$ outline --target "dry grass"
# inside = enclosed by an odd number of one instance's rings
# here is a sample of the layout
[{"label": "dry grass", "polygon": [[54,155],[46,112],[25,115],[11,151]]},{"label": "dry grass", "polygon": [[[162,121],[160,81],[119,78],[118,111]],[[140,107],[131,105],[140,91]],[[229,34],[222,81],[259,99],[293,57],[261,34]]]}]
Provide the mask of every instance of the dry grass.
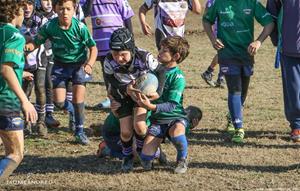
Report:
[{"label": "dry grass", "polygon": [[[283,105],[281,77],[280,70],[273,69],[274,49],[268,40],[264,43],[256,58],[255,73],[252,78],[244,112],[246,135],[246,143],[241,145],[235,145],[228,141],[223,132],[226,124],[227,102],[227,90],[209,88],[200,78],[200,73],[206,69],[215,53],[202,29],[200,16],[189,14],[187,22],[187,38],[191,45],[191,54],[181,66],[186,75],[187,83],[187,88],[185,92],[185,105],[197,105],[203,110],[204,116],[198,128],[191,132],[189,136],[189,171],[183,175],[172,174],[172,163],[168,167],[157,166],[156,170],[149,172],[143,172],[139,164],[133,173],[125,174],[120,172],[120,161],[116,160],[98,159],[94,154],[101,137],[91,137],[92,143],[88,146],[79,146],[72,143],[73,137],[67,130],[67,117],[60,111],[55,116],[63,122],[62,129],[51,131],[49,139],[45,140],[33,139],[26,139],[26,155],[24,161],[15,173],[1,188],[9,190],[121,190],[285,190],[300,190],[299,161],[299,145],[292,143],[288,138],[289,128],[283,113]],[[144,37],[141,33],[137,17],[133,18],[137,45],[156,54],[153,38]],[[93,84],[88,84],[87,103],[94,104],[105,98],[105,90],[103,85]],[[86,126],[96,123],[102,123],[106,116],[105,112],[86,110]],[[164,144],[163,148],[171,161],[175,160],[175,150],[171,144]],[[143,1],[130,1],[137,15],[138,7]],[[101,80],[99,64],[94,75],[95,80]],[[147,16],[152,23],[152,12]],[[257,31],[262,30],[258,26]]]}]

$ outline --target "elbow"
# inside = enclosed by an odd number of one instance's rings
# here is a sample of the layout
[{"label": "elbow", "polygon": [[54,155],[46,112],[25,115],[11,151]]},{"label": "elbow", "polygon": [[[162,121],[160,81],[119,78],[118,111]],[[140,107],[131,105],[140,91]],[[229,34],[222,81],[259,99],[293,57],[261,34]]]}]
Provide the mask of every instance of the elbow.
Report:
[{"label": "elbow", "polygon": [[90,49],[91,52],[97,53],[98,50],[96,46],[92,46]]},{"label": "elbow", "polygon": [[0,73],[3,78],[6,79],[10,76],[8,76],[9,70],[9,69],[13,69],[11,68],[13,67],[7,64],[2,64],[4,65],[1,65],[0,69]]},{"label": "elbow", "polygon": [[139,15],[146,15],[147,10],[143,4],[141,7],[140,5],[139,11]]}]

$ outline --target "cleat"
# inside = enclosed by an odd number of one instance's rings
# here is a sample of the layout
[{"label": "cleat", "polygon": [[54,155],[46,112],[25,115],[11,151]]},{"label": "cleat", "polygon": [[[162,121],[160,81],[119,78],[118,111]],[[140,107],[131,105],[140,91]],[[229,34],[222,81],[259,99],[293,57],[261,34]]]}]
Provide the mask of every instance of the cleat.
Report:
[{"label": "cleat", "polygon": [[88,145],[89,144],[89,140],[87,136],[86,136],[84,132],[78,132],[80,133],[75,133],[74,137],[75,135],[75,142],[83,145]]},{"label": "cleat", "polygon": [[226,133],[227,133],[232,136],[235,134],[235,128],[232,123],[231,121],[229,124],[228,122],[226,129]]},{"label": "cleat", "polygon": [[54,119],[54,118],[51,113],[50,113],[46,115],[45,119],[45,123],[48,128],[56,128],[60,126],[60,122]]},{"label": "cleat", "polygon": [[215,84],[212,78],[213,76],[213,74],[206,71],[207,72],[202,73],[201,76],[204,81],[210,86],[213,87],[215,87]]},{"label": "cleat", "polygon": [[122,165],[121,168],[123,172],[127,173],[133,170],[133,163],[134,163],[133,159],[133,155],[128,155],[130,156],[123,157]]},{"label": "cleat", "polygon": [[48,130],[45,124],[46,123],[39,121],[41,122],[37,122],[36,127],[36,131],[37,129],[38,136],[45,138],[48,136]]},{"label": "cleat", "polygon": [[96,155],[100,158],[104,157],[108,157],[111,156],[111,151],[109,147],[107,145],[105,141],[104,141],[100,142],[100,143],[98,147],[97,153]]},{"label": "cleat", "polygon": [[231,136],[233,136],[235,133],[235,128],[232,122],[230,114],[229,113],[226,115],[227,121],[226,133],[227,133]]},{"label": "cleat", "polygon": [[233,136],[231,140],[233,141],[231,142],[238,143],[242,143],[244,142],[244,138],[245,134],[244,129],[241,128],[236,130],[234,135]]},{"label": "cleat", "polygon": [[300,129],[293,129],[291,132],[291,133],[290,137],[293,142],[300,142]]},{"label": "cleat", "polygon": [[153,164],[151,160],[149,161],[148,159],[147,161],[141,160],[141,164],[143,168],[145,171],[149,171],[153,169]]},{"label": "cleat", "polygon": [[223,90],[226,86],[226,83],[224,79],[225,78],[218,78],[216,82],[215,83],[215,87],[222,88]]},{"label": "cleat", "polygon": [[174,172],[178,174],[182,174],[186,172],[188,168],[188,163],[186,159],[182,159],[178,161],[177,160],[177,165],[175,169],[174,168]]}]

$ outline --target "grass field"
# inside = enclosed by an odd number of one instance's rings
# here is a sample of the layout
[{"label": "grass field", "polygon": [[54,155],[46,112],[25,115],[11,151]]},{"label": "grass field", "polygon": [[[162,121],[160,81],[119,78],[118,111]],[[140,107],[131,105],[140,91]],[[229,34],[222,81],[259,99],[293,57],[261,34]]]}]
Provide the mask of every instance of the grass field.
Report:
[{"label": "grass field", "polygon": [[[275,70],[273,66],[275,49],[267,39],[256,57],[255,71],[250,84],[249,92],[244,111],[244,124],[246,131],[245,143],[240,145],[232,144],[223,133],[226,125],[227,101],[227,89],[209,88],[199,75],[207,68],[215,52],[204,32],[201,23],[201,17],[190,13],[187,20],[187,38],[191,46],[191,54],[180,66],[186,75],[187,85],[184,96],[184,105],[195,105],[200,107],[203,111],[204,116],[198,127],[189,134],[189,169],[187,173],[182,175],[173,174],[172,169],[175,164],[175,148],[170,144],[164,144],[163,148],[166,152],[171,163],[167,166],[157,166],[154,171],[146,172],[138,165],[132,173],[126,174],[121,173],[120,169],[121,161],[97,158],[95,154],[99,141],[103,138],[94,136],[90,137],[92,143],[88,146],[73,145],[73,136],[68,130],[67,116],[62,112],[57,112],[55,116],[62,122],[61,128],[52,130],[48,139],[42,139],[32,138],[26,139],[25,145],[26,149],[24,161],[16,171],[0,188],[4,190],[260,190],[284,191],[291,190],[300,190],[300,160],[299,153],[300,145],[289,141],[289,128],[284,116],[283,107],[281,76],[280,70]],[[137,16],[133,18],[136,42],[138,46],[157,54],[153,38],[146,37],[142,35]],[[106,94],[104,86],[96,83],[89,83],[87,87],[87,103],[91,105],[103,100]],[[86,110],[86,128],[95,123],[102,123],[108,113],[101,111]],[[143,0],[129,0],[136,14]],[[103,80],[98,63],[93,77],[96,81]],[[153,24],[153,15],[151,11],[147,18]],[[261,27],[256,26],[256,35],[261,31]],[[0,154],[4,154],[1,146]]]}]

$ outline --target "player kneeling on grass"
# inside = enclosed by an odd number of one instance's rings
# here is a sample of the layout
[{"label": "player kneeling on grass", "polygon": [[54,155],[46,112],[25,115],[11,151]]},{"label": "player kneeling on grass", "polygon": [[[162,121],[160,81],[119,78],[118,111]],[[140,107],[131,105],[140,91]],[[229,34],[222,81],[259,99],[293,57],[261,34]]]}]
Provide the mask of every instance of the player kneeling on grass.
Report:
[{"label": "player kneeling on grass", "polygon": [[37,114],[33,105],[28,100],[21,87],[24,64],[24,54],[23,49],[25,42],[24,38],[16,27],[21,27],[24,18],[24,14],[23,10],[24,2],[17,0],[2,0],[0,3],[0,51],[1,49],[0,67],[0,136],[3,142],[5,149],[5,157],[0,162],[0,182],[4,181],[17,167],[23,159],[24,147],[23,129],[24,123],[20,116],[21,106],[27,122],[35,122],[37,118]]},{"label": "player kneeling on grass", "polygon": [[141,155],[142,165],[146,170],[150,170],[152,167],[152,162],[155,152],[165,137],[168,137],[177,149],[177,166],[175,169],[175,173],[185,173],[187,170],[187,165],[188,143],[185,134],[185,130],[189,123],[186,114],[182,105],[183,99],[183,94],[185,87],[185,78],[183,72],[179,69],[178,64],[182,62],[189,54],[189,44],[184,38],[178,36],[168,37],[161,41],[161,48],[159,52],[158,59],[167,69],[165,85],[163,91],[162,96],[158,99],[151,103],[147,96],[139,93],[137,102],[140,106],[152,111],[153,112],[150,118],[151,122],[144,144]]},{"label": "player kneeling on grass", "polygon": [[[48,38],[51,41],[54,58],[54,65],[52,71],[52,75],[54,103],[59,109],[64,109],[68,111],[72,111],[74,107],[75,127],[75,136],[76,142],[85,145],[89,143],[89,141],[83,130],[84,120],[84,109],[85,87],[85,83],[89,80],[92,73],[93,66],[96,60],[97,54],[97,50],[95,41],[92,38],[85,24],[79,21],[73,17],[75,12],[76,0],[58,0],[55,5],[57,11],[58,17],[53,19],[48,22],[39,30],[38,34],[35,38],[33,43],[28,43],[24,49],[33,51],[32,50],[45,43]],[[66,101],[66,85],[69,80],[72,80],[73,88],[73,105]],[[89,48],[89,57],[87,60],[87,48]]]},{"label": "player kneeling on grass", "polygon": [[165,77],[165,69],[153,56],[153,55],[146,51],[135,47],[133,35],[128,29],[124,28],[116,29],[111,36],[109,44],[111,51],[106,57],[104,63],[104,77],[108,92],[111,101],[115,100],[122,105],[115,112],[120,122],[122,149],[123,154],[122,171],[127,172],[133,170],[133,150],[132,146],[133,142],[133,133],[135,133],[137,152],[140,152],[143,146],[143,143],[147,130],[146,120],[147,110],[141,107],[136,107],[135,96],[136,89],[133,88],[134,82],[137,78],[149,72],[156,73],[160,84],[156,93],[149,95],[151,100],[156,99],[162,91],[163,84]]},{"label": "player kneeling on grass", "polygon": [[[114,116],[115,115],[111,112],[106,118],[101,130],[102,134],[102,136],[104,140],[99,143],[99,147],[97,151],[97,156],[101,157],[105,157],[108,156],[113,158],[117,158],[121,159],[122,157],[122,149],[120,135],[120,124],[118,118]],[[187,136],[191,130],[195,128],[199,123],[202,118],[202,112],[199,107],[193,106],[188,106],[185,110],[189,122],[189,126],[187,126],[185,132]],[[159,150],[156,152],[156,156],[161,164],[167,162],[166,157],[162,152],[163,151]],[[150,124],[150,120],[147,124],[148,125]]]}]

